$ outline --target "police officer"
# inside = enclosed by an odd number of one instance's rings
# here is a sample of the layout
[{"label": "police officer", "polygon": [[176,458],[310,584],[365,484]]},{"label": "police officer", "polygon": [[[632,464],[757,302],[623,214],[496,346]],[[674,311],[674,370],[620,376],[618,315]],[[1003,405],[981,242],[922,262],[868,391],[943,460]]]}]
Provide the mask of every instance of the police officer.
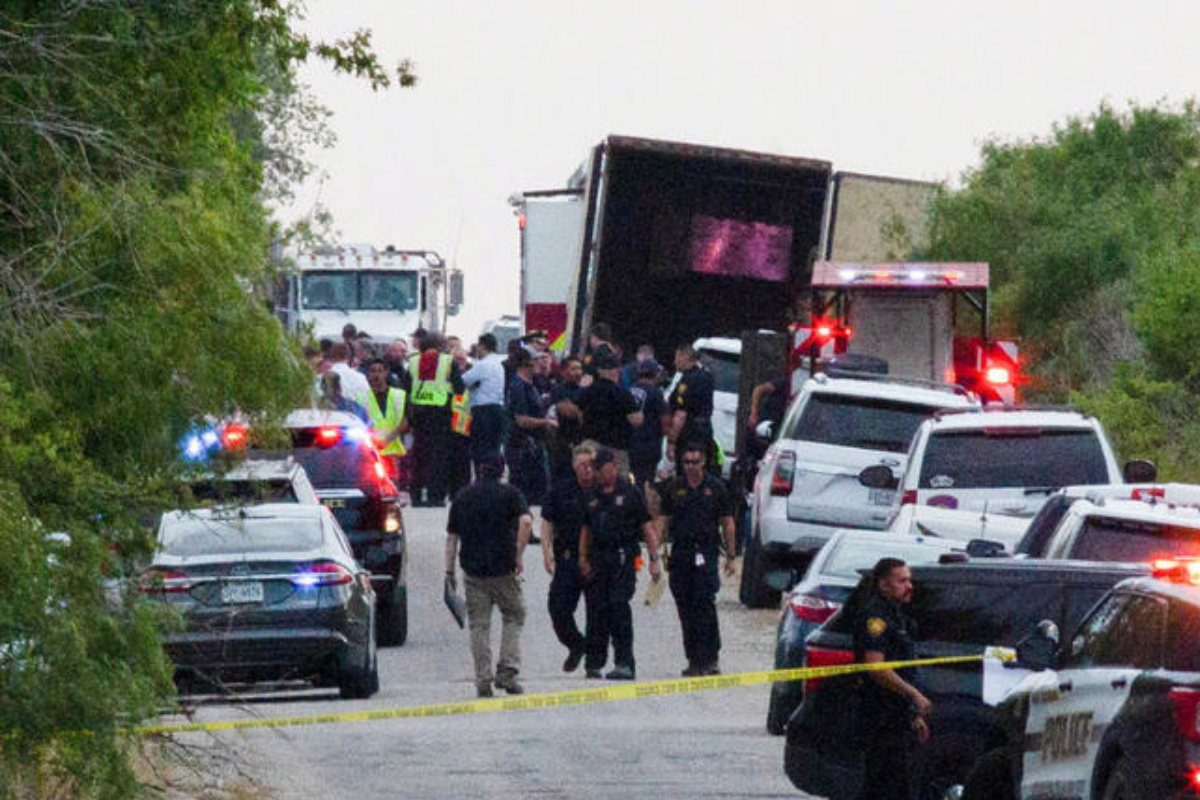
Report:
[{"label": "police officer", "polygon": [[389,476],[395,479],[398,475],[398,460],[405,455],[402,437],[408,426],[406,415],[406,394],[404,390],[389,386],[389,366],[383,358],[374,358],[367,363],[367,376],[369,391],[360,394],[355,400],[366,410],[372,434],[388,467]]},{"label": "police officer", "polygon": [[569,652],[563,664],[563,672],[574,672],[586,653],[586,641],[575,620],[575,612],[585,588],[578,562],[580,532],[587,519],[588,503],[595,485],[594,460],[596,449],[591,443],[583,443],[573,448],[571,462],[572,474],[568,477],[558,476],[553,479],[548,499],[543,506],[541,540],[545,569],[552,577],[549,590],[548,609],[556,636]]},{"label": "police officer", "polygon": [[672,415],[668,437],[677,474],[682,474],[681,456],[683,447],[692,441],[708,443],[709,451],[706,460],[710,470],[715,469],[716,461],[712,453],[713,432],[712,423],[714,383],[713,377],[700,363],[695,349],[688,343],[676,348],[675,365],[681,376],[671,395],[669,403]]},{"label": "police officer", "polygon": [[[911,757],[917,742],[924,742],[929,736],[928,719],[932,707],[930,702],[915,685],[915,671],[913,667],[865,673],[862,729],[866,735],[863,787],[859,796],[864,800],[907,800],[911,797],[910,772]],[[854,644],[856,659],[860,664],[912,660],[915,656],[913,624],[902,608],[912,600],[913,587],[911,572],[903,560],[882,557],[876,564],[867,580],[865,591],[854,617]]]},{"label": "police officer", "polygon": [[451,427],[451,396],[465,392],[460,372],[451,355],[445,351],[445,339],[438,333],[427,333],[421,339],[421,351],[409,357],[410,387],[410,417],[413,434],[413,456],[412,497],[414,506],[444,506],[447,486],[448,440]]},{"label": "police officer", "polygon": [[639,534],[645,538],[652,580],[661,580],[657,531],[645,506],[642,494],[628,479],[619,479],[613,451],[600,446],[594,459],[597,487],[595,495],[589,502],[588,520],[581,530],[579,560],[581,573],[587,583],[586,673],[588,678],[601,678],[600,671],[607,659],[609,642],[612,641],[614,666],[604,677],[610,680],[633,680],[636,674],[633,650],[633,628],[630,604],[636,589],[636,560],[640,553]]},{"label": "police officer", "polygon": [[725,575],[732,576],[735,572],[735,550],[733,504],[726,486],[721,480],[706,472],[706,447],[703,443],[693,442],[685,446],[682,454],[683,476],[671,479],[660,488],[659,531],[670,533],[669,584],[679,615],[687,664],[682,674],[689,677],[719,674],[720,637],[715,599],[720,587],[718,559],[722,538],[726,554]]}]

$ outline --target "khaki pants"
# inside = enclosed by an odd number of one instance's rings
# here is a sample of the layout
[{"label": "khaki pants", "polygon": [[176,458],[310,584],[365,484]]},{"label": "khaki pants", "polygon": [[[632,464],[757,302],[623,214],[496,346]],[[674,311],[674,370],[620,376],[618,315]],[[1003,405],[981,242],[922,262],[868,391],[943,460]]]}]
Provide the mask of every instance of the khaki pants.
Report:
[{"label": "khaki pants", "polygon": [[[484,579],[464,575],[465,596],[477,688],[490,687],[494,678],[503,684],[514,680],[520,669],[520,635],[525,619],[525,606],[519,578],[515,574]],[[493,676],[491,645],[491,620],[493,606],[499,608],[503,624],[497,668]]]}]

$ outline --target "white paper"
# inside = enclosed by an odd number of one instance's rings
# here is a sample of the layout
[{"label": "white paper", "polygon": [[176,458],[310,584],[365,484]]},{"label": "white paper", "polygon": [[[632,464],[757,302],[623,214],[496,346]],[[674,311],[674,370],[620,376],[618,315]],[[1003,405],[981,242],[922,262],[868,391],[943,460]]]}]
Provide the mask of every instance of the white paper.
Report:
[{"label": "white paper", "polygon": [[1015,651],[1010,648],[1000,647],[988,647],[985,652],[985,658],[983,662],[983,674],[982,699],[985,704],[991,706],[998,705],[1014,687],[1030,674],[1029,670],[1007,667],[1005,662],[1015,657]]}]

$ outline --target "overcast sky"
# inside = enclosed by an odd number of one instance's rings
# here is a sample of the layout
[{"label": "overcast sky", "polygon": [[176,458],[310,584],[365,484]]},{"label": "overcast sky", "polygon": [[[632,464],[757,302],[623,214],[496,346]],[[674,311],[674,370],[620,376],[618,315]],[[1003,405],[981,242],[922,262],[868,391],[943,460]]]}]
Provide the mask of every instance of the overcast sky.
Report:
[{"label": "overcast sky", "polygon": [[368,26],[386,63],[412,57],[420,74],[417,88],[373,93],[365,82],[331,75],[322,65],[304,71],[319,100],[335,112],[336,148],[313,154],[329,178],[304,189],[284,217],[303,215],[318,198],[332,210],[344,241],[439,251],[463,269],[467,282],[466,307],[449,331],[474,337],[485,319],[518,311],[518,238],[508,198],[513,191],[561,187],[591,147],[610,132],[827,159],[838,169],[932,180],[954,179],[977,159],[979,145],[991,136],[1009,139],[1043,135],[1067,115],[1087,113],[1105,99],[1122,108],[1128,101],[1183,100],[1200,92],[1200,2],[895,2],[810,2],[806,0],[515,0],[310,0],[306,28],[327,39]]}]

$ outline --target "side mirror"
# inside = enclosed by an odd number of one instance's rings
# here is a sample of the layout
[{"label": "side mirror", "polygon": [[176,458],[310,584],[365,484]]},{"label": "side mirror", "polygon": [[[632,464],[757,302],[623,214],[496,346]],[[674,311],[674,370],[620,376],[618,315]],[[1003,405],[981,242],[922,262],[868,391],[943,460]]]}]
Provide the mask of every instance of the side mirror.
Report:
[{"label": "side mirror", "polygon": [[869,488],[880,489],[896,489],[899,482],[889,465],[878,464],[863,469],[859,475],[859,483]]},{"label": "side mirror", "polygon": [[1008,556],[1004,543],[997,541],[977,538],[970,540],[967,544],[966,549],[967,555],[973,558],[996,558]]},{"label": "side mirror", "polygon": [[1015,666],[1035,671],[1041,671],[1053,668],[1060,641],[1060,633],[1057,625],[1052,620],[1041,620],[1030,635],[1017,644],[1016,650],[1017,654]]},{"label": "side mirror", "polygon": [[1127,462],[1123,468],[1123,476],[1126,483],[1136,484],[1141,483],[1154,483],[1157,479],[1157,468],[1155,464],[1148,460],[1138,459]]}]

